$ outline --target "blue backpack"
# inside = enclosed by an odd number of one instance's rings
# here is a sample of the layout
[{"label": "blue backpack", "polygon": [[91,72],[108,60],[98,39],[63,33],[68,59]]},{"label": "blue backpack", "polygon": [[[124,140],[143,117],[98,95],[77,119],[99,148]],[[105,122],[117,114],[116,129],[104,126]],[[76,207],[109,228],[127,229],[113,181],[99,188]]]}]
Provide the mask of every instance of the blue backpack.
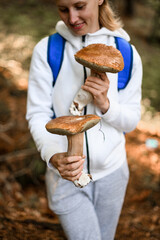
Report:
[{"label": "blue backpack", "polygon": [[[57,33],[52,34],[54,35],[49,36],[48,44],[48,48],[47,59],[52,71],[53,77],[53,86],[54,86],[59,72],[62,64],[64,51],[65,43],[66,40],[59,34]],[[130,79],[131,75],[132,68],[133,62],[133,51],[130,43],[129,43],[125,40],[124,39],[119,37],[115,37],[116,46],[117,48],[121,53],[123,57],[124,61],[124,69],[120,72],[118,74],[118,90],[124,89],[127,85]]]}]

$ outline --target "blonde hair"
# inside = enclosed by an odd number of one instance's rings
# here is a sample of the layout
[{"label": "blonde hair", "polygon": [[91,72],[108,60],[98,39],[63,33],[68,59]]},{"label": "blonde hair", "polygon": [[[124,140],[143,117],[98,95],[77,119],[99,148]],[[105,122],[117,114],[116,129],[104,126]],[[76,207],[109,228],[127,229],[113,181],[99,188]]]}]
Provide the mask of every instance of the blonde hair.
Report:
[{"label": "blonde hair", "polygon": [[122,27],[123,25],[121,21],[117,16],[116,18],[116,15],[112,9],[108,1],[109,0],[104,0],[103,4],[99,6],[99,19],[100,25],[101,27],[105,27],[108,28],[108,29],[113,31],[117,29]]}]

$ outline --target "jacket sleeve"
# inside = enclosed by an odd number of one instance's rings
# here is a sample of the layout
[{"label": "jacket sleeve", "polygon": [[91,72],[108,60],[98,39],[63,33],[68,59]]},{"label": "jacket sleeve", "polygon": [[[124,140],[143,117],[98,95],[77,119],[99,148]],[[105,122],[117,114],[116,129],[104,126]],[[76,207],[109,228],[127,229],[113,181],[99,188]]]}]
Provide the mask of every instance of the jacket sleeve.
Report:
[{"label": "jacket sleeve", "polygon": [[52,73],[47,61],[47,46],[48,38],[43,38],[35,47],[33,53],[30,67],[29,78],[28,90],[27,103],[27,110],[26,119],[28,120],[29,126],[30,131],[35,142],[38,150],[41,154],[42,159],[46,161],[49,167],[53,167],[49,163],[49,159],[56,153],[62,151],[61,142],[63,142],[59,139],[64,137],[63,136],[55,135],[48,132],[45,128],[46,123],[51,119],[53,115],[52,102],[52,88],[53,90],[52,84],[53,78]]},{"label": "jacket sleeve", "polygon": [[96,109],[96,113],[106,122],[112,126],[120,131],[125,132],[129,132],[135,129],[140,119],[141,115],[141,95],[142,73],[142,64],[141,59],[139,55],[134,46],[132,46],[133,48],[133,66],[132,71],[131,78],[128,84],[125,88],[125,89],[119,91],[118,96],[118,101],[114,101],[116,100],[111,98],[109,99],[110,103],[110,107],[106,114],[102,115],[98,108]]}]

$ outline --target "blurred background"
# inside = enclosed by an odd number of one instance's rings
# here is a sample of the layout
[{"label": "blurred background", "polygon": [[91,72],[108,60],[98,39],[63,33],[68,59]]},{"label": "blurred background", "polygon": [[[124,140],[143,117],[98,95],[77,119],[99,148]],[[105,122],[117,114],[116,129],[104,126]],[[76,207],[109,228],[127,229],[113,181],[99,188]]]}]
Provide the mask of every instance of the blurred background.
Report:
[{"label": "blurred background", "polygon": [[[65,239],[63,232],[57,218],[48,208],[46,197],[44,175],[45,177],[45,164],[40,158],[28,129],[27,123],[25,119],[27,90],[28,82],[28,75],[31,57],[34,46],[40,39],[55,32],[55,25],[59,18],[57,12],[54,0],[0,0],[0,239],[34,239]],[[159,183],[160,163],[160,88],[160,0],[111,0],[111,4],[123,21],[125,29],[131,37],[131,43],[135,45],[142,59],[144,72],[143,74],[142,95],[142,118],[137,127],[134,131],[126,135],[126,146],[130,171],[130,180],[124,206],[116,234],[116,240],[143,239],[156,240],[160,239],[160,232],[158,227],[160,223],[159,216],[160,204],[159,199],[160,181]]]}]

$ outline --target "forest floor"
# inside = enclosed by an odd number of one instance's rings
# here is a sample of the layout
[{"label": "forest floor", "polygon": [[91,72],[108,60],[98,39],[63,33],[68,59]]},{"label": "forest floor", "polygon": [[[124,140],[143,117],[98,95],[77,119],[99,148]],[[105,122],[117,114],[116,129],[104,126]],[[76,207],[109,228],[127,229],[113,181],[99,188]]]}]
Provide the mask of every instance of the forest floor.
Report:
[{"label": "forest floor", "polygon": [[[0,198],[0,239],[7,240],[38,240],[42,239],[49,240],[56,240],[65,239],[62,229],[58,221],[57,216],[50,211],[47,204],[44,177],[45,166],[36,150],[32,139],[27,127],[27,123],[25,119],[26,105],[26,89],[22,89],[11,83],[12,76],[12,72],[4,67],[0,67],[0,113],[1,117],[0,132]],[[160,185],[159,179],[160,167],[160,135],[159,128],[154,124],[141,121],[136,130],[130,133],[126,134],[126,147],[128,158],[128,162],[130,170],[130,179],[125,200],[116,235],[116,240],[160,240],[160,199],[159,195]],[[154,140],[158,141],[158,146],[156,146]],[[151,146],[147,145],[149,139]]]}]

